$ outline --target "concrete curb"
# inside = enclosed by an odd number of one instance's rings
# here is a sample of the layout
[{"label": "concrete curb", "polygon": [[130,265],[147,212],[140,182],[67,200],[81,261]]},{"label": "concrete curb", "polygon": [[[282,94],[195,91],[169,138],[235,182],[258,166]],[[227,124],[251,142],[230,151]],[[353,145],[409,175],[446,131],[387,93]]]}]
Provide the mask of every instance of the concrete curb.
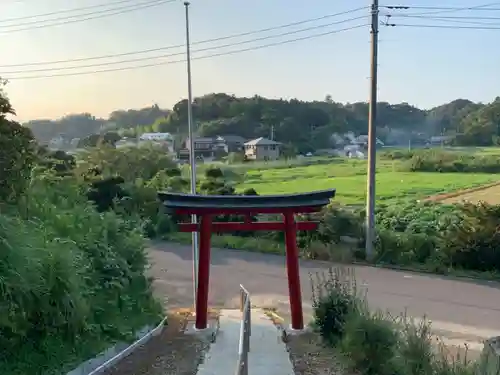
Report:
[{"label": "concrete curb", "polygon": [[138,340],[128,346],[124,343],[119,343],[108,349],[97,356],[80,364],[77,368],[76,368],[65,375],[100,375],[106,370],[114,365],[124,358],[131,354],[137,348],[145,344],[154,337],[160,335],[167,320],[166,316],[157,327],[151,328],[151,326],[147,326],[138,332],[137,335]]}]

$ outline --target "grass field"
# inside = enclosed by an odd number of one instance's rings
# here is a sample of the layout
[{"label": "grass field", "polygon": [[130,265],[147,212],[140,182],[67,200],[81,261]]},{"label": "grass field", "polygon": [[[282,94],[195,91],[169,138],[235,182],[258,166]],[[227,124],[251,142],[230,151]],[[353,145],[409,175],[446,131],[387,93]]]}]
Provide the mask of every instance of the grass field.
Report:
[{"label": "grass field", "polygon": [[[337,189],[336,201],[345,204],[363,204],[366,196],[366,161],[336,158],[316,165],[297,166],[293,165],[276,167],[263,165],[254,165],[248,164],[236,167],[237,173],[245,173],[237,184],[237,189],[253,188],[260,194],[276,194],[305,192],[333,188]],[[464,189],[486,184],[500,180],[500,175],[491,174],[402,172],[396,171],[396,162],[388,161],[379,161],[377,171],[377,178],[376,193],[378,201],[387,201],[404,198],[420,199],[434,194]]]}]

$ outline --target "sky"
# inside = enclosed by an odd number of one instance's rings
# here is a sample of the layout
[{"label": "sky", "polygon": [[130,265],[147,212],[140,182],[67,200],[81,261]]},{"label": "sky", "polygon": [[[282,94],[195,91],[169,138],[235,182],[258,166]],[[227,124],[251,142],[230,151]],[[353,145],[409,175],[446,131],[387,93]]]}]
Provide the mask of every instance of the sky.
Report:
[{"label": "sky", "polygon": [[[185,19],[184,6],[180,0],[122,14],[50,27],[39,27],[41,20],[102,11],[106,9],[130,7],[132,3],[142,4],[153,0],[131,0],[127,3],[116,0],[0,0],[0,76],[9,79],[6,91],[21,121],[44,118],[56,119],[68,114],[88,112],[99,117],[105,117],[114,110],[146,107],[156,103],[162,107],[170,107],[187,96],[187,78],[184,47],[105,59],[31,66],[5,66],[111,55],[185,44]],[[321,100],[327,95],[340,102],[367,101],[369,96],[370,55],[369,0],[191,0],[190,10],[193,96],[217,92],[225,92],[239,96],[259,95],[272,98]],[[500,95],[500,49],[495,47],[500,39],[500,1],[494,11],[456,11],[424,16],[490,17],[498,20],[454,20],[444,22],[433,19],[401,18],[393,15],[420,14],[437,11],[418,8],[394,11],[381,7],[380,20],[385,22],[387,13],[392,15],[390,23],[403,24],[474,26],[488,21],[498,29],[459,29],[379,26],[378,101],[407,102],[422,108],[429,108],[459,98],[488,102]],[[405,5],[415,7],[470,7],[484,5],[487,0],[382,0],[379,5]],[[366,9],[292,27],[197,45],[200,41],[282,25],[352,10],[362,7]],[[201,59],[196,58],[331,32],[331,34],[244,52]],[[38,15],[107,3],[108,6],[43,17]],[[159,66],[100,73],[95,71],[159,63],[166,62]],[[123,63],[123,60],[153,57],[168,54],[175,56]],[[76,72],[92,73],[58,77],[53,75]],[[77,69],[56,70],[72,66],[81,66]],[[273,36],[291,31],[296,33],[284,36]],[[35,69],[53,69],[48,71],[28,72]],[[85,68],[81,65],[109,64]],[[363,16],[367,18],[348,21],[344,20]],[[297,31],[312,26],[315,30]],[[261,38],[250,43],[241,42]]]}]

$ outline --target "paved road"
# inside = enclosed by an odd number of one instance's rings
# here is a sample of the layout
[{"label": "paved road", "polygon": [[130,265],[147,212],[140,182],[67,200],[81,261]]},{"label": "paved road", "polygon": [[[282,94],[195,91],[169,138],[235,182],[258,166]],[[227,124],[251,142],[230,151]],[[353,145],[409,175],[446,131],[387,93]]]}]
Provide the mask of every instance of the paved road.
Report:
[{"label": "paved road", "polygon": [[[394,314],[406,313],[414,317],[425,316],[433,321],[434,329],[448,332],[447,337],[461,340],[467,338],[478,343],[484,338],[500,334],[500,284],[492,282],[475,282],[457,281],[439,277],[370,267],[356,266],[355,271],[357,283],[367,290],[368,303],[373,307],[389,311]],[[287,283],[284,257],[271,255],[231,250],[213,249],[212,256],[210,294],[210,304],[228,307],[236,306],[238,299],[238,287],[241,282],[252,295],[252,302],[256,301],[260,305],[274,305],[281,309],[286,308],[288,303]],[[170,306],[190,306],[192,302],[192,259],[190,246],[186,246],[168,243],[159,243],[151,246],[149,252],[152,264],[152,275],[158,279],[155,285],[157,293],[168,296]],[[312,297],[309,274],[329,268],[326,262],[301,261],[301,281],[306,314]]]}]

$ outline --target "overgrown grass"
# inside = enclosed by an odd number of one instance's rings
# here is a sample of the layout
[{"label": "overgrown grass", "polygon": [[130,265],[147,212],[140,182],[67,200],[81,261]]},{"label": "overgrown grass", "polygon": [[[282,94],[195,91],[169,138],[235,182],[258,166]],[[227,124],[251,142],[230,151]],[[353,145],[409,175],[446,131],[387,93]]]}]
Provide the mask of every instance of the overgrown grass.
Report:
[{"label": "overgrown grass", "polygon": [[45,375],[60,374],[70,370],[81,362],[97,354],[113,342],[130,339],[135,331],[147,324],[153,324],[161,319],[162,307],[153,299],[151,281],[144,275],[147,265],[144,240],[140,223],[132,218],[127,219],[110,212],[98,213],[82,193],[81,188],[72,178],[57,178],[47,175],[38,175],[33,178],[24,198],[17,207],[10,207],[7,214],[0,215],[0,340],[0,366],[2,375]]},{"label": "overgrown grass", "polygon": [[472,362],[465,357],[453,356],[441,345],[435,345],[431,335],[431,325],[425,319],[417,323],[405,316],[393,317],[380,311],[373,311],[369,309],[365,299],[356,288],[355,276],[352,270],[336,268],[313,279],[314,301],[314,326],[327,344],[334,347],[341,355],[348,368],[357,374],[376,375],[480,375],[486,374],[484,362]]}]

